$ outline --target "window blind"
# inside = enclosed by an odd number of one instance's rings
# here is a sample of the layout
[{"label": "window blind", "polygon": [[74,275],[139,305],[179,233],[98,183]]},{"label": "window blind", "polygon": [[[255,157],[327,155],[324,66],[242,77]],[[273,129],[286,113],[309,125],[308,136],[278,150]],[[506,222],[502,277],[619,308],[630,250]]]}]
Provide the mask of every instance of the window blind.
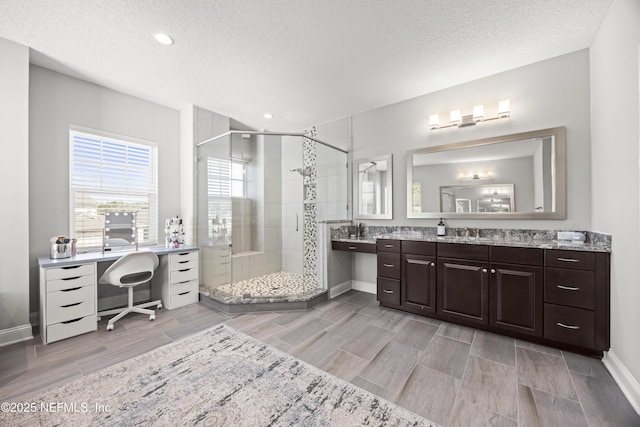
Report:
[{"label": "window blind", "polygon": [[104,212],[137,212],[138,240],[140,244],[157,244],[157,149],[155,145],[141,143],[90,133],[70,130],[70,205],[71,229],[74,237],[78,239],[78,248],[86,248],[99,247],[102,242],[102,230],[104,226]]}]

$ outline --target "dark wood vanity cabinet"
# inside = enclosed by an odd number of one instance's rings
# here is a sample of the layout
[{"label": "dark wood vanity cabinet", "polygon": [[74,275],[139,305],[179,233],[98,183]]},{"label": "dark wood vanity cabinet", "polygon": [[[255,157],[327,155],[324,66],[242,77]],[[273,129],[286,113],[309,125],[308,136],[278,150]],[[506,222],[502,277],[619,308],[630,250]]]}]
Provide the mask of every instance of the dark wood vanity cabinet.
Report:
[{"label": "dark wood vanity cabinet", "polygon": [[401,241],[402,276],[401,285],[401,305],[413,312],[432,315],[436,313],[436,244],[432,242]]},{"label": "dark wood vanity cabinet", "polygon": [[377,298],[380,303],[399,307],[401,295],[400,287],[401,271],[400,241],[396,240],[379,239],[377,242]]},{"label": "dark wood vanity cabinet", "polygon": [[541,337],[543,333],[543,293],[544,289],[543,282],[543,250],[535,248],[519,248],[494,246],[490,248],[490,310],[489,323],[491,327],[501,330],[511,331],[532,336]]},{"label": "dark wood vanity cabinet", "polygon": [[441,318],[471,325],[489,325],[489,256],[488,245],[473,245],[438,243],[437,272],[437,313]]}]

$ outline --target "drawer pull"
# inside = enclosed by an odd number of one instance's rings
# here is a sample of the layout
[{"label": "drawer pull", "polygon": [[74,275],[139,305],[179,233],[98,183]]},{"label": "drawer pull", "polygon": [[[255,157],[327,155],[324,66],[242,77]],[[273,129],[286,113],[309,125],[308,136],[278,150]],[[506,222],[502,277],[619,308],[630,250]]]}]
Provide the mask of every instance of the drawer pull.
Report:
[{"label": "drawer pull", "polygon": [[358,248],[355,246],[349,246],[348,249],[352,250],[356,250]]},{"label": "drawer pull", "polygon": [[179,264],[182,264],[190,262],[191,261],[185,260],[187,261],[178,261]]},{"label": "drawer pull", "polygon": [[581,261],[576,259],[570,258],[564,258],[558,257],[557,260],[560,261],[565,262],[569,262],[576,263]]},{"label": "drawer pull", "polygon": [[74,287],[76,288],[62,289],[61,292],[67,292],[76,291],[82,288],[80,287]]},{"label": "drawer pull", "polygon": [[179,295],[180,295],[180,296],[189,294],[191,291],[186,291],[182,293],[177,294]]},{"label": "drawer pull", "polygon": [[183,253],[177,254],[180,256],[184,256],[189,255],[189,252],[185,252],[187,253]]},{"label": "drawer pull", "polygon": [[395,291],[384,289],[383,288],[383,292],[389,294],[393,294],[394,292]]},{"label": "drawer pull", "polygon": [[392,244],[385,244],[384,247],[387,248],[392,248],[395,246]]},{"label": "drawer pull", "polygon": [[79,265],[74,265],[76,266],[72,266],[60,267],[64,270],[67,270],[79,268],[82,266]]},{"label": "drawer pull", "polygon": [[73,276],[75,277],[64,278],[60,279],[64,281],[76,280],[80,278],[82,276]]},{"label": "drawer pull", "polygon": [[60,306],[63,308],[67,308],[75,306],[82,304],[82,302],[76,302],[78,303],[74,303]]},{"label": "drawer pull", "polygon": [[82,317],[80,318],[67,321],[61,322],[63,324],[68,324],[77,322],[82,320],[84,318]]},{"label": "drawer pull", "polygon": [[565,290],[573,291],[577,291],[581,289],[577,287],[570,287],[561,285],[557,285],[557,288]]},{"label": "drawer pull", "polygon": [[557,322],[556,325],[567,329],[576,330],[581,328],[578,326],[568,325],[562,324],[564,323]]},{"label": "drawer pull", "polygon": [[392,268],[395,266],[392,264],[383,264],[384,267]]},{"label": "drawer pull", "polygon": [[186,272],[192,269],[188,268],[187,269],[177,270],[180,272]]}]

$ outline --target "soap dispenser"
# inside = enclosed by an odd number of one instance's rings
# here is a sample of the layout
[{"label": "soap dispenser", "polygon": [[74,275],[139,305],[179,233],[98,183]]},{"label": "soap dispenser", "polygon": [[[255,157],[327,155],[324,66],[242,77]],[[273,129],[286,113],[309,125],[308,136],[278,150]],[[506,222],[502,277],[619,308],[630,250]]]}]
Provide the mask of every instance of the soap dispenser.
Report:
[{"label": "soap dispenser", "polygon": [[446,232],[446,228],[442,218],[441,218],[439,223],[437,225],[437,236],[445,236]]}]

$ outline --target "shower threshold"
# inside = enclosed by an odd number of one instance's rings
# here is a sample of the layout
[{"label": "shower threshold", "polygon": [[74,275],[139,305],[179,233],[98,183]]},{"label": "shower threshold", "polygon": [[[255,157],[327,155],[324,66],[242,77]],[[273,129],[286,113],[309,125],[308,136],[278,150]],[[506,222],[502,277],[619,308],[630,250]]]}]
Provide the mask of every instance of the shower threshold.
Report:
[{"label": "shower threshold", "polygon": [[210,287],[205,284],[200,285],[200,301],[226,313],[237,313],[282,310],[300,310],[307,309],[327,299],[327,290],[319,287],[315,278],[304,278],[300,275],[287,272],[279,272],[216,287]]}]

